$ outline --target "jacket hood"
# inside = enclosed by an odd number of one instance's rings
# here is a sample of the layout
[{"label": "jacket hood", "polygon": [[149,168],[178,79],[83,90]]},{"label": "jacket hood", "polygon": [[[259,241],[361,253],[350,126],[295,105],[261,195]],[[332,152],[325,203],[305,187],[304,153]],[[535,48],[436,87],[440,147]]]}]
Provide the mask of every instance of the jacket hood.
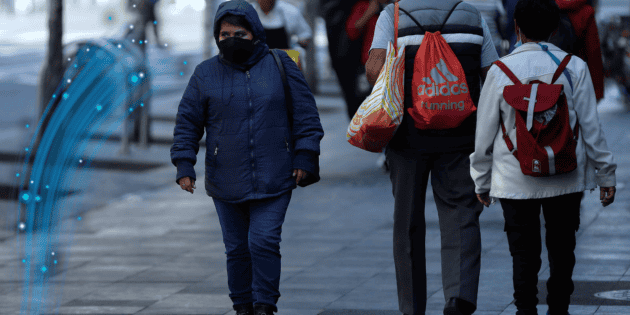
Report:
[{"label": "jacket hood", "polygon": [[255,42],[255,47],[251,57],[244,64],[233,64],[226,60],[221,58],[224,63],[234,66],[236,68],[249,68],[255,64],[269,52],[269,49],[266,43],[266,34],[256,11],[253,6],[244,0],[232,0],[220,4],[215,16],[214,25],[214,36],[217,43],[219,42],[219,37],[220,27],[219,22],[225,15],[234,15],[243,16],[249,23],[252,29],[254,44]]},{"label": "jacket hood", "polygon": [[561,11],[576,11],[580,9],[585,5],[587,4],[587,0],[555,0]]}]

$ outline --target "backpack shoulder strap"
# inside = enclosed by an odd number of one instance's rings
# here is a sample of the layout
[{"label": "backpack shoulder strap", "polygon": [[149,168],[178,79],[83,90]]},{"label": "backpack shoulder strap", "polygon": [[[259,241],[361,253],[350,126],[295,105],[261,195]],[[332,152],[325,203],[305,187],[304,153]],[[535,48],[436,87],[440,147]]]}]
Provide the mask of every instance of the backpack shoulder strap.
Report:
[{"label": "backpack shoulder strap", "polygon": [[[399,7],[400,12],[401,11],[411,18],[412,21],[420,28],[423,33],[426,32],[420,23],[407,11],[401,7]],[[395,5],[399,5],[397,1]]]},{"label": "backpack shoulder strap", "polygon": [[[555,82],[560,76],[565,69],[569,62],[572,56],[571,54],[567,54],[560,64],[558,68],[554,74],[551,84],[555,83]],[[569,79],[570,81],[570,77],[567,76]]]},{"label": "backpack shoulder strap", "polygon": [[462,1],[460,1],[456,3],[447,15],[439,30],[441,32],[444,26],[450,17],[451,15],[457,7]]},{"label": "backpack shoulder strap", "polygon": [[[561,64],[561,61],[556,58],[548,49],[548,47],[547,45],[543,45],[539,43],[538,43],[541,47],[554,61],[558,66]],[[568,72],[565,67],[565,69],[563,71],[566,77],[569,82],[571,88],[573,91],[573,85],[572,80],[569,73]]]},{"label": "backpack shoulder strap", "polygon": [[288,118],[289,126],[289,130],[292,131],[293,113],[293,106],[286,74],[281,60],[277,52],[277,49],[269,49],[274,58],[276,62],[280,72],[282,79],[285,96],[285,103],[287,107]]},{"label": "backpack shoulder strap", "polygon": [[511,71],[504,63],[499,60],[498,60],[493,63],[496,65],[512,80],[515,85],[521,85],[522,83],[520,81]]}]

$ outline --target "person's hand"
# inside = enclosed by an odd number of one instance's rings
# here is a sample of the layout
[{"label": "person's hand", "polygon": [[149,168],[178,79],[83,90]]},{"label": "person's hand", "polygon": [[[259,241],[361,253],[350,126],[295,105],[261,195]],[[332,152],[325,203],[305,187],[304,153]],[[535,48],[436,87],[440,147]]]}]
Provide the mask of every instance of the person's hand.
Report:
[{"label": "person's hand", "polygon": [[366,11],[364,13],[354,24],[355,28],[362,30],[363,28],[371,18],[374,15],[379,12],[379,5],[377,1],[375,0],[371,0]]},{"label": "person's hand", "polygon": [[306,171],[299,169],[294,169],[293,172],[293,177],[296,177],[296,184],[299,184],[300,181],[306,177],[307,173]]},{"label": "person's hand", "polygon": [[310,42],[308,39],[306,39],[304,40],[298,41],[298,43],[302,48],[307,49]]},{"label": "person's hand", "polygon": [[491,198],[490,200],[489,194],[487,191],[486,193],[480,194],[476,194],[477,198],[484,206],[489,207],[491,203]]},{"label": "person's hand", "polygon": [[600,199],[602,203],[603,206],[605,207],[613,203],[614,201],[616,190],[616,186],[611,186],[613,187],[600,187]]},{"label": "person's hand", "polygon": [[194,193],[194,189],[196,188],[195,184],[195,180],[190,178],[191,177],[184,177],[179,180],[179,184],[182,190],[184,190],[190,192],[191,194]]}]

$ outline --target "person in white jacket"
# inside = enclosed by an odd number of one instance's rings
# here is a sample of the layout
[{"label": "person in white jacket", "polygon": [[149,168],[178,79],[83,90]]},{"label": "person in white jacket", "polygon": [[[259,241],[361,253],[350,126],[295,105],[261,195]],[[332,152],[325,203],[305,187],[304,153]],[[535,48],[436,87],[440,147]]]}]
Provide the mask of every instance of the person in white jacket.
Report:
[{"label": "person in white jacket", "polygon": [[[587,64],[578,57],[572,56],[564,72],[554,84],[563,84],[568,104],[569,118],[572,131],[579,120],[578,142],[576,152],[578,168],[568,173],[546,177],[531,177],[523,174],[518,160],[508,149],[500,127],[500,118],[504,123],[509,139],[516,145],[515,110],[503,98],[504,87],[514,84],[498,66],[493,65],[490,69],[482,89],[478,107],[475,150],[471,157],[471,175],[475,183],[477,197],[485,206],[489,206],[492,198],[499,198],[503,211],[510,252],[513,258],[513,278],[515,303],[518,315],[536,314],[538,273],[541,265],[541,250],[540,217],[541,206],[545,220],[546,242],[550,264],[550,277],[547,283],[549,315],[568,314],[570,298],[573,291],[572,273],[575,263],[574,251],[576,243],[575,234],[579,227],[580,204],[585,190],[592,190],[600,186],[600,198],[604,207],[614,202],[616,181],[615,174],[616,166],[612,154],[608,149],[598,118],[594,89]],[[521,45],[510,54],[500,59],[524,85],[536,79],[549,84],[558,65],[549,54],[553,54],[557,60],[561,60],[568,54],[546,41],[557,27],[559,19],[559,8],[553,0],[519,0],[515,12],[515,30]]]}]

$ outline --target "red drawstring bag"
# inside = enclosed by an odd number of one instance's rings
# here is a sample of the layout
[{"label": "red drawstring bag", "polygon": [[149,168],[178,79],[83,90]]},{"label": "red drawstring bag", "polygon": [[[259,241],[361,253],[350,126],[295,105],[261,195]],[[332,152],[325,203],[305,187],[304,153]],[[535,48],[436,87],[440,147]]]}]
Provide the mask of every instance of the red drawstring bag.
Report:
[{"label": "red drawstring bag", "polygon": [[577,168],[576,150],[579,128],[577,120],[574,130],[570,127],[569,112],[568,107],[562,84],[554,84],[565,68],[571,57],[570,53],[564,59],[553,76],[551,84],[547,84],[538,80],[531,81],[527,84],[522,84],[518,78],[500,60],[494,63],[515,83],[503,89],[503,96],[506,102],[516,110],[515,118],[517,150],[508,136],[502,118],[500,122],[504,139],[509,150],[519,161],[523,174],[535,177],[544,177],[571,172]]},{"label": "red drawstring bag", "polygon": [[[449,129],[457,127],[477,109],[471,98],[464,71],[458,59],[439,31],[432,33],[425,31],[421,44],[415,57],[412,84],[412,93],[413,107],[407,110],[413,119],[415,127],[419,129]],[[441,30],[452,13],[460,2],[458,2],[450,11],[440,29]],[[423,27],[413,18],[411,19],[424,31]]]}]

